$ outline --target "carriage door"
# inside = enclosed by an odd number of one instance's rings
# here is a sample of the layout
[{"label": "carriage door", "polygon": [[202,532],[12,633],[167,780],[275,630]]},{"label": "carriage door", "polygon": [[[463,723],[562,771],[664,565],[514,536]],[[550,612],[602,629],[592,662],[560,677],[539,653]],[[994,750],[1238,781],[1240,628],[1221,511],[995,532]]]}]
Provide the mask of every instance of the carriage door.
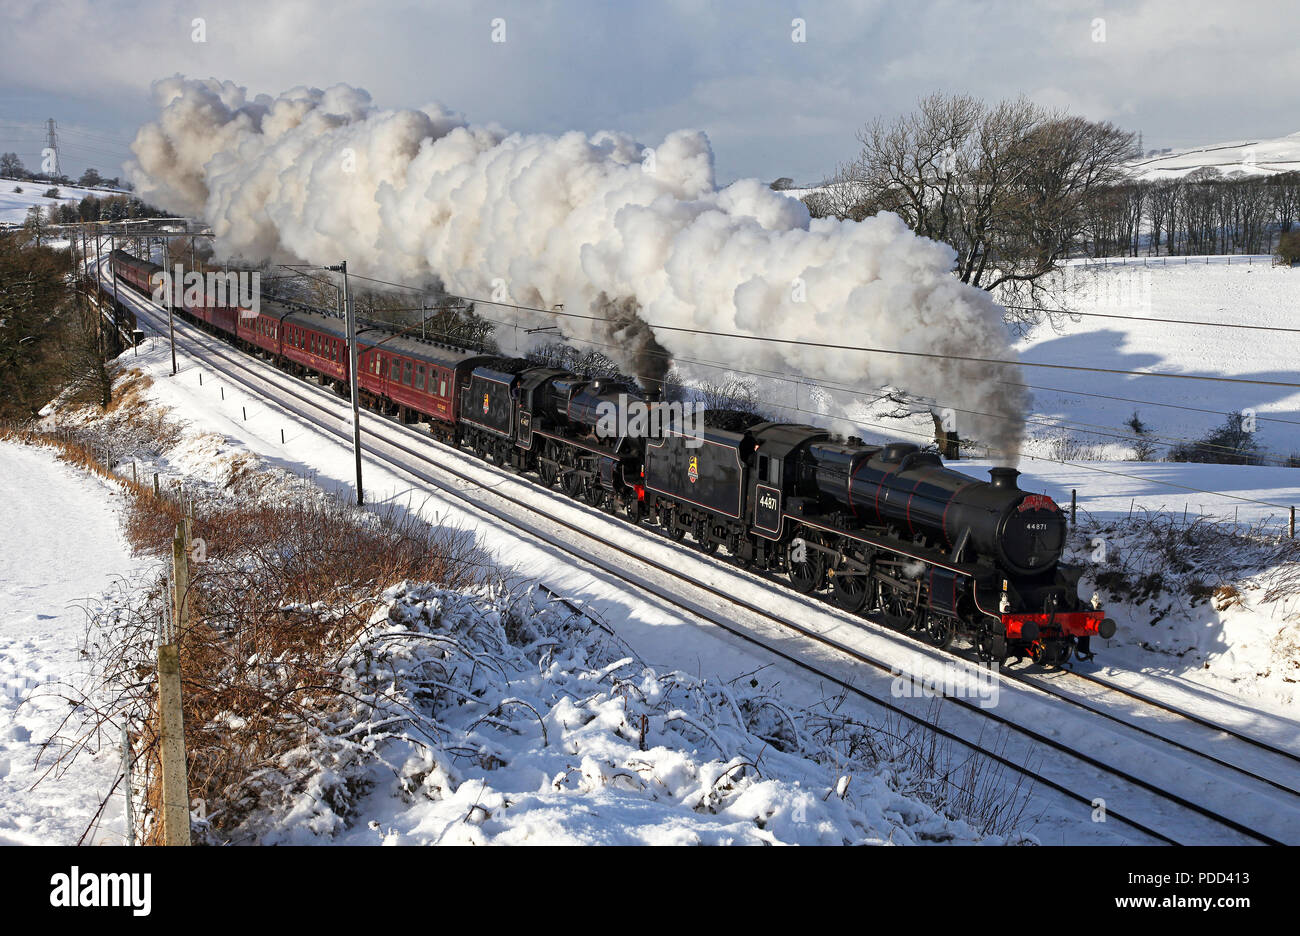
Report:
[{"label": "carriage door", "polygon": [[753,526],[755,531],[768,538],[779,538],[782,519],[781,474],[782,460],[760,453],[756,459],[756,467],[752,474],[754,480],[752,493],[753,513]]}]

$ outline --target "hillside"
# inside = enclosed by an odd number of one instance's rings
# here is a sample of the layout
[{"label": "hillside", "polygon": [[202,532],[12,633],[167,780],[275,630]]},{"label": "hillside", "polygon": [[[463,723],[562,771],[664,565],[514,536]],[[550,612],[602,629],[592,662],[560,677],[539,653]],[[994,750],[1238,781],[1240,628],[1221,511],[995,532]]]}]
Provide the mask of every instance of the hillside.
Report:
[{"label": "hillside", "polygon": [[1224,176],[1237,175],[1253,175],[1266,176],[1300,169],[1300,132],[1272,139],[1259,139],[1212,144],[1134,160],[1128,167],[1134,178],[1146,181],[1157,181],[1182,178],[1202,168],[1212,168]]},{"label": "hillside", "polygon": [[[45,209],[55,205],[70,202],[78,202],[89,194],[99,198],[108,198],[114,195],[130,195],[130,193],[107,189],[57,185],[53,187],[50,183],[25,180],[0,179],[0,226],[22,224],[31,206],[38,205]],[[52,187],[58,188],[60,194],[58,199],[45,197],[44,193]],[[21,188],[22,192],[16,192],[14,188]]]}]

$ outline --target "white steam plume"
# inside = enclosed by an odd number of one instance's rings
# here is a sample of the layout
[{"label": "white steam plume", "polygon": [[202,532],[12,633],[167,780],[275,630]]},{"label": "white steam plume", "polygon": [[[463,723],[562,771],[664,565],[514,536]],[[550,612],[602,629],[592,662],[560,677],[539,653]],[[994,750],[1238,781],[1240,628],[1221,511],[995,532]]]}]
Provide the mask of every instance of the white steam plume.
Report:
[{"label": "white steam plume", "polygon": [[[403,111],[376,109],[363,89],[293,89],[273,99],[224,82],[176,77],[155,83],[159,118],[138,130],[129,172],[142,198],[211,223],[221,254],[328,264],[347,257],[351,268],[376,277],[411,282],[439,278],[451,293],[486,298],[504,286],[510,303],[595,316],[598,321],[559,316],[549,322],[571,339],[593,341],[631,372],[652,379],[646,348],[662,348],[682,358],[725,362],[742,370],[800,374],[869,392],[888,384],[957,410],[957,430],[1016,459],[1025,402],[1017,368],[941,359],[847,351],[849,345],[1000,359],[1014,358],[997,306],[985,292],[960,283],[950,273],[956,256],[950,247],[915,236],[891,213],[858,223],[810,219],[804,205],[751,179],[716,190],[711,148],[701,131],[675,131],[652,150],[619,133],[544,135],[509,134],[495,126],[473,126],[439,106]],[[676,332],[663,325],[823,342],[833,347],[819,348]],[[838,393],[829,416],[839,418],[859,399]],[[623,336],[629,337],[625,352],[603,346]]]}]

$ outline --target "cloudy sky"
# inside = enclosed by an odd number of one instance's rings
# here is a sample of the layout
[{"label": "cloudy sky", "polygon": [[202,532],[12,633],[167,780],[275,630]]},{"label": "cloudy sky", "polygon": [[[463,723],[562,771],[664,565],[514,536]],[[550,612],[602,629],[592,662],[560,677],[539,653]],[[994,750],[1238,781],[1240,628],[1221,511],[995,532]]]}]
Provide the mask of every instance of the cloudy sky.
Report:
[{"label": "cloudy sky", "polygon": [[[855,152],[855,130],[874,117],[896,115],[931,91],[964,92],[991,99],[1020,95],[1142,132],[1147,148],[1273,137],[1300,131],[1300,4],[1293,0],[1110,0],[821,2],[507,2],[306,2],[302,0],[0,0],[0,151],[17,151],[31,169],[37,167],[45,117],[59,121],[64,171],[76,175],[89,164],[115,176],[137,125],[151,117],[150,82],[170,74],[227,79],[272,95],[299,84],[323,87],[340,82],[366,88],[381,107],[417,107],[436,100],[476,121],[524,131],[623,129],[652,144],[677,127],[703,128],[713,143],[719,180],[748,176],[816,181]],[[196,42],[196,19],[202,19],[203,42]]]}]

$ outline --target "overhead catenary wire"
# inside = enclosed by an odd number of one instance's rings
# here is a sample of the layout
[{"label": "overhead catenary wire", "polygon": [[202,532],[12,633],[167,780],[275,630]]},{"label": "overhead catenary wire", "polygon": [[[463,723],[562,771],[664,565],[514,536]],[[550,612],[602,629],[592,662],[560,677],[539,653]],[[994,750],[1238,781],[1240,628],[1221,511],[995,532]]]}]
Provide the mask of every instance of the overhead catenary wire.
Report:
[{"label": "overhead catenary wire", "polygon": [[[1178,404],[1115,396],[1073,389],[1050,387],[1014,382],[1002,381],[1002,383],[1034,390],[1092,397],[1149,406],[1171,408],[1212,415],[1228,415],[1222,411],[1189,406]],[[1257,420],[1300,426],[1300,421],[1288,420],[1273,416],[1256,415]]]},{"label": "overhead catenary wire", "polygon": [[1041,312],[1071,316],[1094,317],[1164,324],[1226,328],[1237,330],[1250,330],[1300,334],[1300,327],[1273,326],[1198,320],[1177,319],[1149,316],[1126,315],[1111,313],[1033,307],[1005,304],[1004,308],[1020,311]]}]

